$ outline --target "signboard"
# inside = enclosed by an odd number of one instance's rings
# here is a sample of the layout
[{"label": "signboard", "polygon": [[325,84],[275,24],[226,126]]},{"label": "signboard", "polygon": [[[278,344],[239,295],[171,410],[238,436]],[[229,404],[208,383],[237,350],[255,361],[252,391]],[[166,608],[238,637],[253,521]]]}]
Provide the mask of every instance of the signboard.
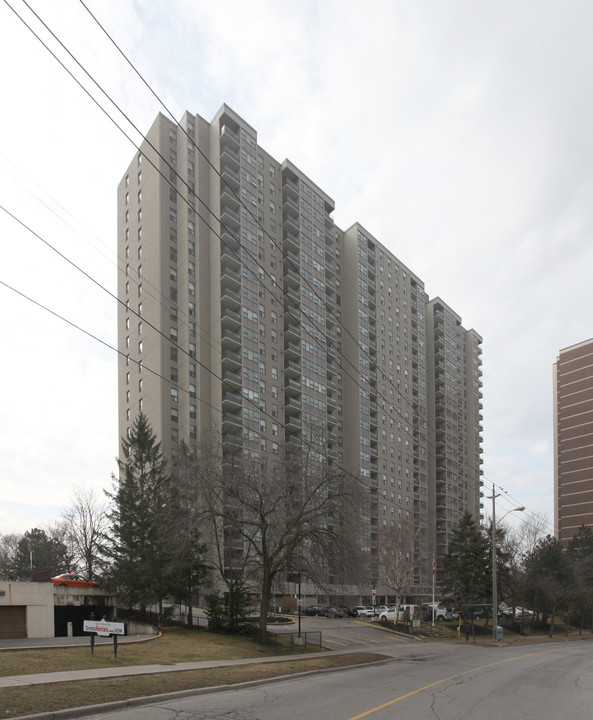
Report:
[{"label": "signboard", "polygon": [[118,635],[125,636],[125,623],[119,622],[112,622],[103,620],[99,621],[93,620],[84,620],[83,627],[84,632],[95,633],[100,636],[107,637],[111,635],[117,636]]}]

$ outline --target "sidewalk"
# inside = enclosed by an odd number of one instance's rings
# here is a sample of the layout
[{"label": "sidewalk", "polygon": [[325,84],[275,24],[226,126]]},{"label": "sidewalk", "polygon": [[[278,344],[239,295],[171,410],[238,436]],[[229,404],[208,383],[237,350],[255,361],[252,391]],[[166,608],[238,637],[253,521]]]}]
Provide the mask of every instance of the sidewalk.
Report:
[{"label": "sidewalk", "polygon": [[[36,685],[127,676],[132,676],[184,671],[190,670],[262,663],[274,663],[299,659],[317,659],[326,653],[315,652],[295,655],[283,655],[231,660],[191,662],[170,664],[160,664],[137,666],[128,666],[47,673],[0,677],[0,689],[11,687],[23,687]],[[349,649],[340,651],[329,651],[332,656],[358,653],[361,649]]]}]

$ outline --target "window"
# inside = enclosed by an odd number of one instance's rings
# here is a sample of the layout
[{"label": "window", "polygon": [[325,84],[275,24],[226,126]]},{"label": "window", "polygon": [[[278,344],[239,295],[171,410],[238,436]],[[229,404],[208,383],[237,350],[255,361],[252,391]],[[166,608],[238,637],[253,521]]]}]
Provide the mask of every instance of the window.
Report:
[{"label": "window", "polygon": [[179,430],[176,428],[172,428],[171,431],[171,441],[176,442],[180,441],[179,440]]},{"label": "window", "polygon": [[169,218],[171,222],[177,222],[177,211],[173,208],[169,208]]},{"label": "window", "polygon": [[189,377],[195,378],[196,376],[196,367],[195,363],[189,363]]},{"label": "window", "polygon": [[196,408],[196,406],[192,404],[190,404],[189,407],[189,415],[190,419],[196,419],[197,415]]},{"label": "window", "polygon": [[177,272],[176,268],[170,267],[170,280],[174,282],[177,282]]},{"label": "window", "polygon": [[143,349],[143,342],[141,339],[138,344],[138,352],[141,353],[142,353]]},{"label": "window", "polygon": [[189,385],[189,391],[190,397],[195,398],[196,396],[196,385],[191,383]]},{"label": "window", "polygon": [[178,389],[176,388],[171,388],[170,391],[170,398],[172,402],[177,403],[178,401]]},{"label": "window", "polygon": [[178,422],[178,418],[179,414],[177,408],[171,408],[170,413],[171,421],[174,422]]}]

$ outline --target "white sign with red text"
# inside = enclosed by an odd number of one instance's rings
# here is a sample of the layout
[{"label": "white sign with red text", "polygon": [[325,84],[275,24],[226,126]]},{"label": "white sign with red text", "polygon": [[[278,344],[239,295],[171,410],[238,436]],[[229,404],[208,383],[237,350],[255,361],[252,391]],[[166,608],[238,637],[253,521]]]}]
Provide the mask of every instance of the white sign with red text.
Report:
[{"label": "white sign with red text", "polygon": [[125,635],[125,623],[105,621],[103,620],[99,621],[93,620],[84,620],[83,627],[84,632],[95,633],[100,636],[107,637],[111,635]]}]

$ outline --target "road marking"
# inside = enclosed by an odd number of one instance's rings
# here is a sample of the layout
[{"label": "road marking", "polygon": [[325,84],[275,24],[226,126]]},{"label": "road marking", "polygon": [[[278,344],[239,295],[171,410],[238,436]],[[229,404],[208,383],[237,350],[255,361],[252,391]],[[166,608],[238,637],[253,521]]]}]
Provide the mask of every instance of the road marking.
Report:
[{"label": "road marking", "polygon": [[388,639],[396,640],[403,643],[407,643],[408,641],[407,639],[399,638],[401,637],[391,636],[387,636]]},{"label": "road marking", "polygon": [[468,670],[432,683],[405,694],[388,702],[366,711],[349,719],[350,720],[359,720],[400,701],[408,698],[425,690],[455,679],[459,678],[476,671],[492,667],[517,660],[538,655],[559,652],[566,649],[562,648],[560,649],[529,653],[513,658],[509,658],[492,663],[472,668]]},{"label": "road marking", "polygon": [[327,634],[324,638],[324,643],[326,643],[338,645],[345,647],[349,646],[348,645],[347,643],[342,643],[335,640],[330,640],[332,639],[327,638]]}]

